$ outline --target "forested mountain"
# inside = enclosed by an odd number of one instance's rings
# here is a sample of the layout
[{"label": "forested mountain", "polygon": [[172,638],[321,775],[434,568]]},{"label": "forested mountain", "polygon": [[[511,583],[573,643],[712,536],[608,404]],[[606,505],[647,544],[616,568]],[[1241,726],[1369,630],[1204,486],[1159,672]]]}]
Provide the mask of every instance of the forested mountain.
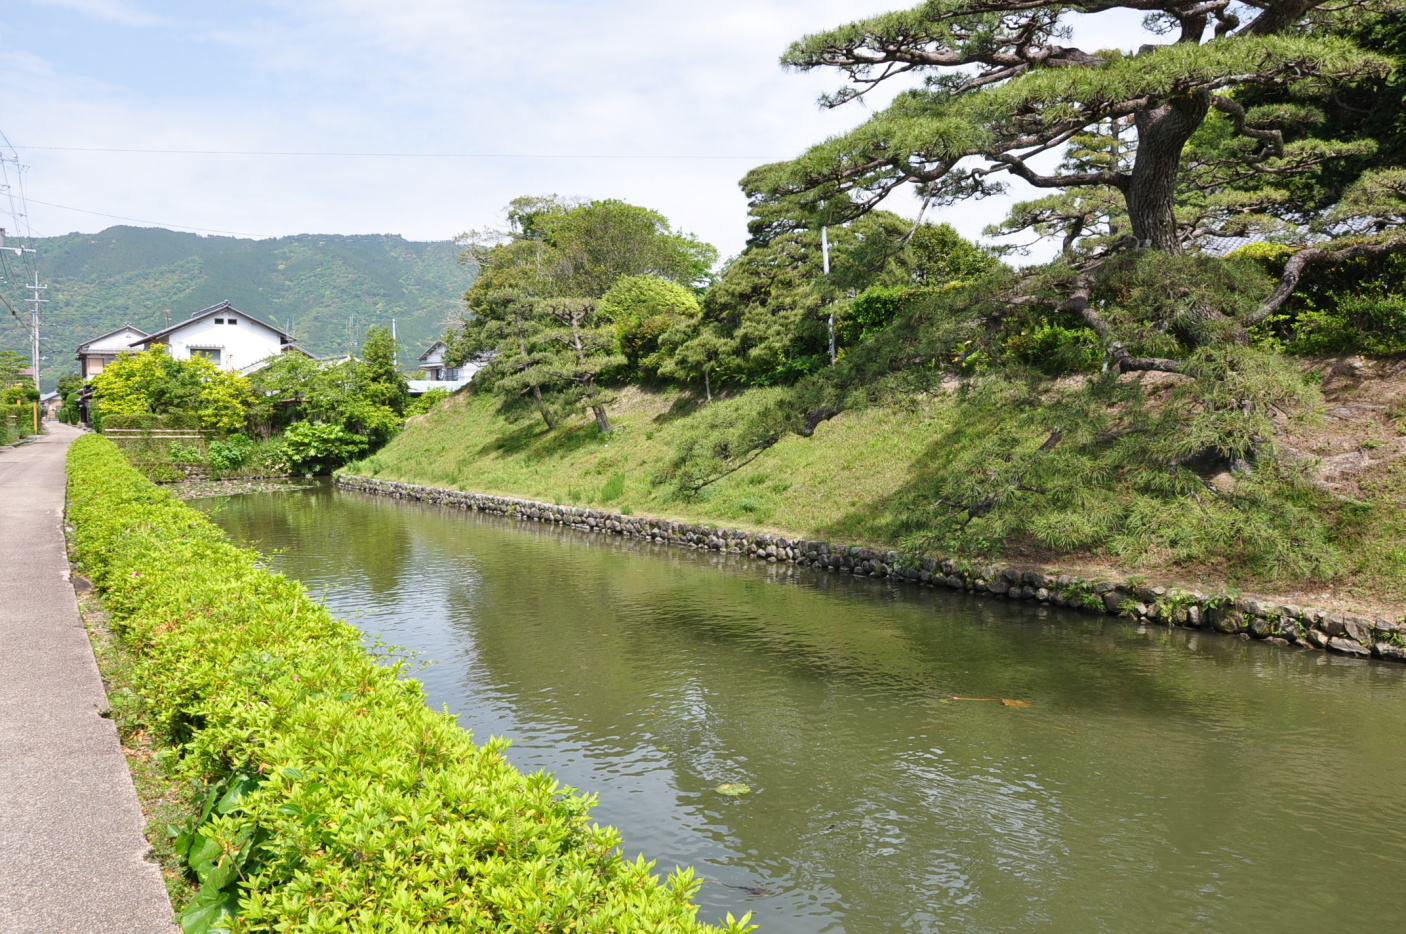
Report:
[{"label": "forested mountain", "polygon": [[[199,235],[154,228],[115,226],[95,234],[71,234],[32,241],[42,282],[47,283],[41,333],[45,389],[62,373],[76,371],[76,345],[129,322],[151,332],[220,300],[292,332],[309,352],[319,355],[343,354],[358,346],[369,325],[396,322],[403,365],[408,365],[459,316],[464,292],[474,279],[475,268],[457,263],[459,249],[451,242],[410,242],[397,235],[303,235],[261,240]],[[0,292],[10,307],[0,306],[0,348],[29,352],[26,268],[14,254],[6,253]]]}]

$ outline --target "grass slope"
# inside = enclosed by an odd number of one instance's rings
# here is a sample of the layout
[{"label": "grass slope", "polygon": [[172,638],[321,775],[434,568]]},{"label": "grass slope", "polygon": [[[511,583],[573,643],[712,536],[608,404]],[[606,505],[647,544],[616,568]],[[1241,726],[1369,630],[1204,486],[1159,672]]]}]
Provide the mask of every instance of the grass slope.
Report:
[{"label": "grass slope", "polygon": [[[937,403],[915,405],[912,410],[872,409],[844,414],[820,426],[812,438],[787,437],[750,466],[714,483],[696,496],[683,498],[654,480],[682,436],[702,414],[691,397],[632,388],[611,411],[616,430],[604,438],[585,420],[546,433],[540,421],[507,421],[500,412],[497,397],[460,395],[413,422],[386,449],[347,470],[368,476],[645,515],[702,521],[749,529],[879,545],[891,539],[902,519],[892,508],[897,493],[910,483],[923,457],[927,436],[947,426],[951,410]],[[744,399],[719,399],[707,414],[721,418],[768,390],[755,390]]]},{"label": "grass slope", "polygon": [[[460,395],[413,422],[387,448],[346,470],[383,479],[693,521],[875,547],[900,547],[922,537],[941,471],[962,470],[965,456],[981,450],[1014,414],[975,410],[942,391],[891,405],[855,409],[821,424],[811,438],[789,435],[755,461],[690,497],[660,479],[682,439],[707,427],[743,418],[776,390],[756,390],[702,407],[690,396],[630,388],[611,411],[619,430],[604,438],[584,419],[547,433],[539,420],[508,419],[494,396]],[[1115,574],[1208,589],[1230,587],[1299,602],[1398,612],[1406,596],[1406,458],[1382,457],[1354,477],[1351,490],[1300,489],[1290,497],[1264,497],[1257,506],[1213,507],[1197,498],[1167,499],[1146,521],[1159,527],[1121,529],[1121,547],[1056,549],[1021,539],[1005,546],[1003,560],[1090,575]],[[1393,426],[1354,422],[1333,436],[1329,417],[1312,453],[1331,457],[1339,448],[1386,454],[1385,437],[1399,434]],[[1322,513],[1321,527],[1303,535],[1305,544],[1280,540],[1274,549],[1263,548],[1265,535],[1286,536],[1297,515],[1277,512],[1291,502],[1305,514]],[[1332,552],[1313,566],[1333,569],[1313,576],[1287,555],[1314,549]],[[1045,505],[1033,495],[1021,506],[1038,520]],[[1094,493],[1111,501],[1129,495],[1115,485]]]}]

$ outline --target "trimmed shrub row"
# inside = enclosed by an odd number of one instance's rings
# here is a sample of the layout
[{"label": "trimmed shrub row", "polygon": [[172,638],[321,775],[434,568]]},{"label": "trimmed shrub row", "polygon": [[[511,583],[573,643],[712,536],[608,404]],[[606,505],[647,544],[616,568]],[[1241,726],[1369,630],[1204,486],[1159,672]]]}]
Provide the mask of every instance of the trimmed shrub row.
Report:
[{"label": "trimmed shrub row", "polygon": [[197,432],[201,430],[202,426],[198,415],[191,413],[170,413],[164,414],[137,413],[133,414],[104,414],[102,421],[102,430],[181,431]]},{"label": "trimmed shrub row", "polygon": [[[652,873],[653,864],[621,857],[617,831],[588,822],[591,798],[561,787],[548,774],[521,775],[506,761],[501,740],[478,746],[450,715],[428,709],[419,683],[399,676],[400,662],[379,662],[364,651],[359,632],[307,597],[299,584],[262,569],[254,552],[234,546],[205,518],[143,478],[105,438],[86,436],[75,441],[69,455],[69,517],[76,554],[103,596],[114,629],[134,653],[139,716],[172,749],[178,775],[204,782],[209,792],[176,842],[201,889],[181,915],[183,929],[297,932],[710,932],[718,929],[698,923],[692,898],[700,883],[691,870],[677,870],[662,884]],[[729,915],[725,930],[737,934],[752,929]]]},{"label": "trimmed shrub row", "polygon": [[31,406],[25,402],[16,404],[0,404],[0,444],[12,443],[33,434],[33,414]]}]

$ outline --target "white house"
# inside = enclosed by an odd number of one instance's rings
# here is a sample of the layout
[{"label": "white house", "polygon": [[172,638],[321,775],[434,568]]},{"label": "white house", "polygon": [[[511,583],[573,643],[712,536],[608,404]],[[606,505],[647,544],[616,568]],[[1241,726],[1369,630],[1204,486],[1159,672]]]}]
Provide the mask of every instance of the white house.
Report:
[{"label": "white house", "polygon": [[104,367],[122,353],[130,353],[132,343],[148,336],[145,332],[125,323],[121,328],[84,343],[77,348],[76,358],[80,364],[80,374],[85,381],[102,372]]},{"label": "white house", "polygon": [[143,351],[162,344],[174,359],[204,357],[226,371],[248,373],[260,368],[269,358],[286,351],[304,352],[294,346],[294,339],[279,329],[235,308],[227,300],[196,312],[184,321],[132,341],[129,346],[134,351]]},{"label": "white house", "polygon": [[473,371],[477,368],[472,363],[462,368],[470,371],[462,377],[460,374],[461,368],[448,366],[445,362],[446,344],[442,341],[437,341],[419,357],[421,368],[425,373],[427,381],[456,381],[470,379]]},{"label": "white house", "polygon": [[426,380],[408,380],[409,393],[413,396],[418,396],[432,389],[454,391],[469,383],[473,376],[484,364],[479,360],[468,361],[458,366],[448,366],[445,361],[446,346],[443,341],[437,341],[424,353],[418,359],[427,378]]}]

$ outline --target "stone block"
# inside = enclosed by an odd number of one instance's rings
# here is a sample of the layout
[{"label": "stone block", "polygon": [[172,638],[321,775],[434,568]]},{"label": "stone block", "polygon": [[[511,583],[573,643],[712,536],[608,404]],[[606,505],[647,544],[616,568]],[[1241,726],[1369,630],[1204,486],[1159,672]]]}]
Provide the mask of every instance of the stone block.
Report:
[{"label": "stone block", "polygon": [[1378,642],[1373,645],[1372,650],[1373,654],[1382,659],[1399,662],[1406,662],[1406,649],[1401,646],[1394,643],[1384,642]]},{"label": "stone block", "polygon": [[1344,616],[1344,626],[1348,635],[1357,642],[1364,645],[1370,645],[1374,642],[1373,633],[1373,620],[1356,616]]},{"label": "stone block", "polygon": [[1339,637],[1328,639],[1327,648],[1331,651],[1353,657],[1370,657],[1372,653],[1370,649],[1352,639]]}]

